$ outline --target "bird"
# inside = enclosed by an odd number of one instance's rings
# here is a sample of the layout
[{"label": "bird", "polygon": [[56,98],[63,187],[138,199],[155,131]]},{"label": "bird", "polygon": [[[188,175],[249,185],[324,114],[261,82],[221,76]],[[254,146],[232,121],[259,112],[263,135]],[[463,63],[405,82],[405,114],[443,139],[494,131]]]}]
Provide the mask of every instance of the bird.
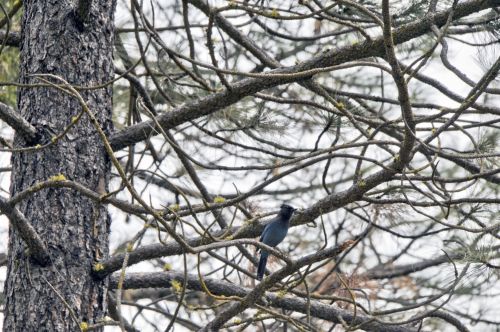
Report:
[{"label": "bird", "polygon": [[[259,241],[271,247],[275,247],[283,241],[287,234],[290,220],[292,216],[296,209],[291,206],[287,204],[282,204],[279,212],[276,217],[273,218],[270,223],[267,224],[263,231]],[[268,257],[269,253],[265,250],[261,250],[261,254],[258,266],[257,273],[257,279],[260,280],[263,278]]]}]

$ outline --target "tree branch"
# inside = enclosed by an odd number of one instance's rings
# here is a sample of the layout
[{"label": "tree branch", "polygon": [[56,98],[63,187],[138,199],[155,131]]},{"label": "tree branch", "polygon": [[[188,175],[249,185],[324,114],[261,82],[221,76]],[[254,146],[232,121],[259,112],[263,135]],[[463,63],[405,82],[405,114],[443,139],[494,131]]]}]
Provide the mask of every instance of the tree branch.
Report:
[{"label": "tree branch", "polygon": [[15,230],[17,231],[29,249],[29,253],[39,265],[44,266],[48,265],[50,261],[48,250],[44,243],[33,227],[21,212],[16,208],[11,206],[4,198],[0,197],[0,211],[7,216]]},{"label": "tree branch", "polygon": [[[265,298],[268,304],[273,307],[302,313],[306,314],[309,304],[311,316],[340,324],[343,321],[351,325],[357,325],[361,324],[360,329],[371,331],[404,332],[411,332],[416,330],[408,327],[392,325],[385,325],[374,320],[372,317],[359,315],[353,316],[352,312],[336,308],[332,305],[328,305],[317,301],[311,300],[310,304],[307,303],[307,299],[291,296],[279,296],[273,293],[267,292],[256,303],[263,305],[267,304],[261,299]],[[143,273],[127,273],[123,285],[124,289],[152,288],[171,287],[171,283],[174,279],[184,285],[184,273],[178,272],[171,271],[167,272]],[[210,292],[215,295],[224,296],[235,296],[243,298],[253,291],[251,289],[245,288],[228,282],[204,277],[203,281]],[[190,274],[186,274],[187,278],[187,283],[186,287],[191,290],[200,291],[204,291],[203,287],[199,279],[198,275]],[[119,277],[115,275],[110,277],[110,287],[115,288],[117,287]]]},{"label": "tree branch", "polygon": [[[156,120],[164,130],[171,129],[181,124],[212,113],[237,102],[243,98],[265,89],[280,85],[299,81],[309,77],[295,74],[310,70],[332,66],[368,57],[377,56],[381,57],[385,55],[384,40],[382,36],[373,40],[340,48],[341,49],[326,50],[319,55],[297,65],[289,67],[283,67],[267,72],[270,77],[248,78],[237,82],[232,85],[232,90],[212,94],[204,98],[183,105],[172,111],[158,116]],[[432,25],[441,26],[445,24],[449,14],[449,10],[445,10],[408,24],[393,30],[394,44],[399,44],[420,36],[431,31]],[[119,150],[144,140],[152,135],[158,134],[159,130],[156,126],[154,121],[146,121],[127,128],[110,136],[110,143],[114,150]],[[453,18],[455,20],[484,9],[499,5],[498,1],[471,0],[457,5]]]},{"label": "tree branch", "polygon": [[5,45],[7,46],[18,47],[20,46],[21,38],[20,33],[11,31],[7,34],[4,31],[0,31],[0,46],[5,40]]},{"label": "tree branch", "polygon": [[[354,201],[361,198],[364,193],[380,183],[390,179],[395,172],[383,170],[365,179],[362,186],[357,184],[352,186],[348,189],[340,192],[331,194],[320,200],[309,208],[295,213],[291,221],[291,227],[307,224],[311,222],[321,215],[325,214]],[[176,241],[170,241],[163,244],[154,244],[141,247],[129,253],[128,266],[138,263],[145,260],[167,256],[178,255],[186,252]],[[266,225],[262,223],[254,223],[248,225],[221,230],[212,234],[212,236],[200,237],[195,237],[185,240],[190,247],[195,247],[208,244],[213,242],[212,238],[231,235],[232,239],[253,238],[258,237]],[[125,255],[122,253],[101,262],[103,268],[95,272],[97,276],[103,277],[120,269]],[[233,204],[235,203],[227,200],[227,204]]]},{"label": "tree branch", "polygon": [[17,112],[12,108],[4,103],[0,102],[0,119],[7,123],[11,127],[19,134],[23,136],[26,140],[30,141],[34,141],[36,137],[36,128],[27,121]]},{"label": "tree branch", "polygon": [[470,332],[470,330],[459,320],[450,314],[444,311],[438,310],[440,311],[435,311],[429,314],[429,317],[434,317],[439,318],[444,320],[455,327],[460,332]]},{"label": "tree branch", "polygon": [[450,261],[451,260],[464,258],[464,254],[451,254],[449,255],[442,255],[436,258],[432,259],[424,260],[420,262],[413,263],[401,265],[385,265],[377,266],[369,270],[361,275],[360,278],[365,279],[365,278],[370,280],[375,279],[385,279],[404,276],[416,272],[421,271],[430,267],[436,266]]}]

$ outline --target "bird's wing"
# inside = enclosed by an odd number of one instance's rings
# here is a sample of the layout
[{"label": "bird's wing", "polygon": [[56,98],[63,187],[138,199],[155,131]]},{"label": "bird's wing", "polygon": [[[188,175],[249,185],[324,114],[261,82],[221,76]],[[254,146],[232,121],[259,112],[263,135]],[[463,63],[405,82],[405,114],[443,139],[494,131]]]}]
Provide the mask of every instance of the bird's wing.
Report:
[{"label": "bird's wing", "polygon": [[271,224],[267,224],[264,229],[263,232],[262,232],[260,237],[259,240],[261,243],[263,240],[264,236],[268,230],[270,225]]},{"label": "bird's wing", "polygon": [[283,223],[279,220],[275,220],[275,221],[269,224],[262,237],[262,242],[272,247],[274,247],[281,243],[286,236],[288,229],[287,225]]}]

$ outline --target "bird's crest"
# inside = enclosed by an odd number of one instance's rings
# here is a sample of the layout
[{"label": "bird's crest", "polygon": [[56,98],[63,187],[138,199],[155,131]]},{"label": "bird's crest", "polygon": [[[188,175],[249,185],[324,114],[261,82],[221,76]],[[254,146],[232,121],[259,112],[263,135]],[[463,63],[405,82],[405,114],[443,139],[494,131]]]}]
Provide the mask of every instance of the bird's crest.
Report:
[{"label": "bird's crest", "polygon": [[298,210],[290,205],[286,204],[282,204],[280,207],[282,209],[291,210],[293,211],[295,211]]}]

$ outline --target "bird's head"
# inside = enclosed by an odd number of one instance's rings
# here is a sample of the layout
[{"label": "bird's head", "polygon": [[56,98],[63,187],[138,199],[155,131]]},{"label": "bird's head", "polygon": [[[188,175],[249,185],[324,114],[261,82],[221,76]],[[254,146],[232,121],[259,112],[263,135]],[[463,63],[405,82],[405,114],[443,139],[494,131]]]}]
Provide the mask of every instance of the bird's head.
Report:
[{"label": "bird's head", "polygon": [[296,209],[291,206],[287,204],[282,204],[280,208],[280,215],[286,218],[287,219],[291,218],[292,214],[298,209]]}]

